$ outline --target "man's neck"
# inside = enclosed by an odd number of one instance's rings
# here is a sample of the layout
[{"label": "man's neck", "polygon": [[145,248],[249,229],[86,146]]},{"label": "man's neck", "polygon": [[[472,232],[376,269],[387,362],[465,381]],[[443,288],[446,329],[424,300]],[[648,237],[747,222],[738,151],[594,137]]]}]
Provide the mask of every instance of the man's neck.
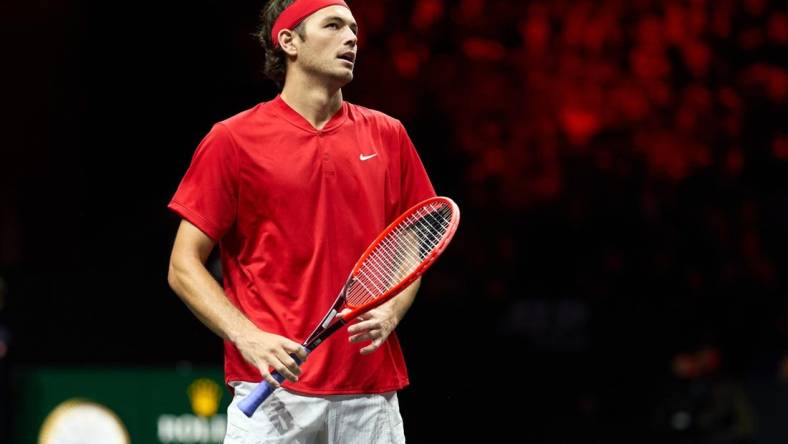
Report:
[{"label": "man's neck", "polygon": [[310,82],[300,76],[293,76],[289,75],[286,80],[281,95],[282,100],[304,118],[318,130],[322,129],[326,124],[342,106],[342,93],[341,88],[334,88],[319,84],[314,81]]}]

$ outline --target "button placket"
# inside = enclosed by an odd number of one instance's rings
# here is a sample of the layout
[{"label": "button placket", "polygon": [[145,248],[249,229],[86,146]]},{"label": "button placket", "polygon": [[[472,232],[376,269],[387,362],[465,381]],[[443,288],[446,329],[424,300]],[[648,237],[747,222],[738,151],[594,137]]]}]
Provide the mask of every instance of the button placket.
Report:
[{"label": "button placket", "polygon": [[323,170],[325,175],[330,176],[335,176],[336,172],[335,167],[328,149],[323,142],[322,132],[318,134],[318,141],[322,154],[323,166],[324,166]]}]

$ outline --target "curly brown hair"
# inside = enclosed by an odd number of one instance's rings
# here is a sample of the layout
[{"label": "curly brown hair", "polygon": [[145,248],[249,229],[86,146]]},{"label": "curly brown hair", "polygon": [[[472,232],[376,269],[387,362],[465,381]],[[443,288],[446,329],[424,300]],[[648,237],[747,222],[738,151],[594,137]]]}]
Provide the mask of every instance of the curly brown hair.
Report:
[{"label": "curly brown hair", "polygon": [[[283,86],[287,67],[287,57],[283,50],[278,46],[274,47],[271,37],[272,28],[276,20],[285,9],[292,4],[295,0],[269,0],[261,11],[260,16],[261,24],[256,33],[254,34],[265,51],[265,61],[263,72],[266,76],[276,83],[280,90]],[[304,26],[304,22],[302,22],[293,29],[299,36],[303,40],[305,40]]]}]

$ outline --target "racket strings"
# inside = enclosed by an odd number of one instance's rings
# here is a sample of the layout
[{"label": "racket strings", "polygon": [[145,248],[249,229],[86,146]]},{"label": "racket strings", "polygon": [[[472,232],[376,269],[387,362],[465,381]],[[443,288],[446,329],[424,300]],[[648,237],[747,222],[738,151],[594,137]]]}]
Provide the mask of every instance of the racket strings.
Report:
[{"label": "racket strings", "polygon": [[[405,240],[403,226],[413,225],[416,218],[411,217],[393,231],[391,235],[384,238],[378,247],[369,257],[363,273],[359,273],[360,281],[368,296],[374,296],[374,293],[380,294],[388,289],[396,278],[392,271],[392,265],[403,274],[415,268],[421,259],[419,252],[420,246],[413,241],[409,242]],[[361,298],[367,299],[362,293]]]},{"label": "racket strings", "polygon": [[382,239],[369,255],[361,266],[347,292],[347,305],[352,306],[359,306],[383,294],[398,284],[417,269],[422,262],[439,246],[446,235],[451,224],[453,213],[451,206],[443,203],[433,203],[420,208],[401,222]]}]

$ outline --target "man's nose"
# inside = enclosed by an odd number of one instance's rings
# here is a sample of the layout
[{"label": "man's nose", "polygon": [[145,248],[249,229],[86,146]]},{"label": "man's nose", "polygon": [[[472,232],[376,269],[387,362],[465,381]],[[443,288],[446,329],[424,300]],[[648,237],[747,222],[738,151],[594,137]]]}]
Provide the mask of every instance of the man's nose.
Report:
[{"label": "man's nose", "polygon": [[355,47],[357,44],[358,38],[356,34],[349,27],[345,27],[345,33],[344,40],[345,44],[349,44],[350,46]]}]

